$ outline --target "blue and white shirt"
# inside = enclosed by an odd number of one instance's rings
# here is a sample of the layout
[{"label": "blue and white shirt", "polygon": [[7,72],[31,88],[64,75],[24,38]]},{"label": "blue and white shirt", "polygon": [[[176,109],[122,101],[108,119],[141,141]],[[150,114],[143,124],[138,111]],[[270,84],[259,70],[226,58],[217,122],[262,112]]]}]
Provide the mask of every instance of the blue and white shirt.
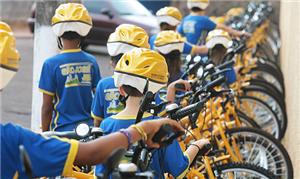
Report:
[{"label": "blue and white shirt", "polygon": [[97,120],[101,120],[103,119],[111,116],[118,113],[123,110],[124,106],[119,100],[120,93],[119,92],[118,88],[115,86],[113,77],[108,77],[100,80],[97,86],[92,106],[92,117]]},{"label": "blue and white shirt", "polygon": [[184,17],[181,23],[178,27],[177,30],[182,36],[186,37],[187,42],[188,42],[195,45],[199,45],[198,43],[200,36],[201,38],[202,31],[206,30],[208,32],[216,28],[216,24],[211,20],[210,20],[208,16],[191,15],[187,15],[189,16]]},{"label": "blue and white shirt", "polygon": [[92,118],[90,114],[93,96],[92,91],[96,86],[101,77],[99,68],[95,58],[91,55],[78,49],[73,50],[63,51],[59,54],[46,60],[43,65],[39,85],[40,92],[53,96],[54,104],[54,110],[50,128],[49,130],[62,131],[73,130],[79,122],[85,122],[91,125],[93,124]]}]

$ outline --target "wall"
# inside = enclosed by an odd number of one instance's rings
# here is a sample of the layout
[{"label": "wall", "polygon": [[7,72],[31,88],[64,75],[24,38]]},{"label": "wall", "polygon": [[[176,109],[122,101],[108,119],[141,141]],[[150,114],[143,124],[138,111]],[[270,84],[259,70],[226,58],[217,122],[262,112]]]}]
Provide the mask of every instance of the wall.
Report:
[{"label": "wall", "polygon": [[282,41],[281,58],[281,64],[285,79],[286,95],[286,101],[288,116],[288,125],[287,132],[283,141],[291,157],[294,167],[294,179],[300,178],[300,116],[300,25],[299,21],[300,17],[300,1],[281,0],[280,26],[281,30]]}]

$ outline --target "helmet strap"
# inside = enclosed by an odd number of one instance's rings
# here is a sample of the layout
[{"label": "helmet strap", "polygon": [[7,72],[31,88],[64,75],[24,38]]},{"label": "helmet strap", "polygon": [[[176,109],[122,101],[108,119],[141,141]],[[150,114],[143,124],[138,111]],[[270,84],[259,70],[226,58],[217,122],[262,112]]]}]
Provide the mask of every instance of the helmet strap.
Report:
[{"label": "helmet strap", "polygon": [[126,100],[128,99],[129,95],[125,94],[127,95],[125,96],[120,95],[119,97],[119,101],[126,107]]},{"label": "helmet strap", "polygon": [[149,79],[147,77],[146,82],[143,92],[143,96],[144,95],[147,93],[149,86]]},{"label": "helmet strap", "polygon": [[63,45],[60,37],[57,37],[57,44],[59,49],[62,50],[63,49]]}]

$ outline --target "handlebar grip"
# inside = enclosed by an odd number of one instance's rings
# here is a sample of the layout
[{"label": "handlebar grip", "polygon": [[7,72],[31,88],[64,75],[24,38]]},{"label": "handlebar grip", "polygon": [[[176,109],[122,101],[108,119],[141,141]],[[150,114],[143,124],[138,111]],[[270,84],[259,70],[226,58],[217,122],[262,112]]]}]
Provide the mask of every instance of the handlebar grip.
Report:
[{"label": "handlebar grip", "polygon": [[234,65],[235,62],[232,58],[231,60],[224,62],[226,63],[220,64],[220,65],[215,68],[218,68],[220,70],[222,70],[230,66],[230,67]]},{"label": "handlebar grip", "polygon": [[201,100],[200,102],[193,104],[178,110],[173,114],[171,114],[170,118],[176,120],[182,119],[184,117],[194,113],[202,109],[203,102]]},{"label": "handlebar grip", "polygon": [[209,152],[212,148],[212,146],[209,142],[208,144],[206,144],[199,150],[197,155],[199,156],[203,156]]},{"label": "handlebar grip", "polygon": [[238,47],[234,49],[234,53],[240,53],[244,51],[246,47],[246,44],[244,43],[240,43]]},{"label": "handlebar grip", "polygon": [[225,72],[227,72],[231,71],[231,68],[225,68],[223,69],[218,71],[212,74],[213,77],[217,77],[219,75],[224,75]]},{"label": "handlebar grip", "polygon": [[198,156],[203,156],[207,154],[212,148],[212,146],[209,142],[209,144],[205,144],[198,152],[196,156],[192,162],[191,165],[192,167],[194,165],[196,161]]},{"label": "handlebar grip", "polygon": [[180,90],[185,90],[186,89],[184,84],[182,83],[176,83],[175,86],[176,91],[177,89]]},{"label": "handlebar grip", "polygon": [[80,138],[81,137],[77,135],[75,131],[70,131],[60,132],[52,131],[49,131],[41,133],[45,136],[49,137],[54,136],[65,138],[71,139],[75,139],[79,140]]},{"label": "handlebar grip", "polygon": [[225,80],[226,80],[224,76],[222,76],[213,81],[207,84],[205,87],[207,90],[214,88],[216,86],[218,86],[225,82]]},{"label": "handlebar grip", "polygon": [[166,146],[172,143],[175,139],[183,134],[182,132],[174,132],[172,127],[168,124],[164,124],[164,126],[163,124],[157,133],[156,133],[152,139],[153,142],[161,144],[159,145],[161,146]]},{"label": "handlebar grip", "polygon": [[201,60],[195,64],[185,72],[184,72],[180,78],[183,79],[187,77],[187,75],[188,75],[192,72],[199,68],[200,68],[200,67],[203,63]]}]

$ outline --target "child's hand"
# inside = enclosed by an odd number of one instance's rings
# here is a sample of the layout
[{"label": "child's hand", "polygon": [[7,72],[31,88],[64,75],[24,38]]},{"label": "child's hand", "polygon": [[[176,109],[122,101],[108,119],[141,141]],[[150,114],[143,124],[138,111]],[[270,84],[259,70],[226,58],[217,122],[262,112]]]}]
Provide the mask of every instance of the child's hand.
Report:
[{"label": "child's hand", "polygon": [[158,148],[160,147],[159,144],[155,143],[153,143],[152,139],[155,134],[159,131],[160,127],[164,124],[170,124],[173,129],[173,130],[177,132],[184,131],[184,130],[180,125],[179,123],[173,120],[167,118],[163,118],[163,119],[147,121],[143,121],[143,122],[136,124],[138,125],[142,128],[147,135],[147,139],[146,144],[151,148]]},{"label": "child's hand", "polygon": [[209,144],[211,142],[207,139],[201,139],[197,141],[192,144],[196,145],[201,149],[205,144]]},{"label": "child's hand", "polygon": [[249,33],[245,31],[235,31],[237,32],[233,35],[236,37],[243,37],[243,36],[247,37],[251,37],[251,33]]},{"label": "child's hand", "polygon": [[[184,91],[189,91],[191,88],[191,83],[190,85],[189,81],[180,79],[178,80],[177,80],[171,83],[171,84],[167,87],[175,90]],[[185,88],[178,88],[177,89],[176,84],[183,84],[181,85]]]}]

